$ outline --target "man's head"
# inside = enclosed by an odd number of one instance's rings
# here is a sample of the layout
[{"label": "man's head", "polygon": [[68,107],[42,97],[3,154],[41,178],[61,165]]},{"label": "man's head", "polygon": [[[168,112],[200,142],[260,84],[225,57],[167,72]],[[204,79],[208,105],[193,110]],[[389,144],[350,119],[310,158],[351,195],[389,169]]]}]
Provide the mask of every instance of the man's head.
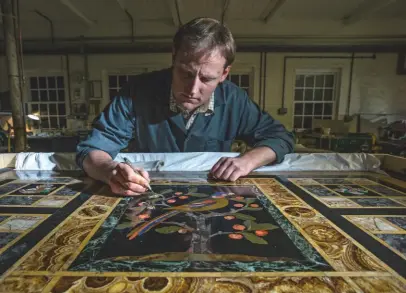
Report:
[{"label": "man's head", "polygon": [[216,20],[208,18],[197,18],[181,26],[175,36],[173,42],[173,71],[172,90],[177,103],[187,110],[191,111],[208,102],[211,95],[219,83],[225,80],[229,72],[234,59],[235,51],[235,43],[232,35],[228,28]]}]

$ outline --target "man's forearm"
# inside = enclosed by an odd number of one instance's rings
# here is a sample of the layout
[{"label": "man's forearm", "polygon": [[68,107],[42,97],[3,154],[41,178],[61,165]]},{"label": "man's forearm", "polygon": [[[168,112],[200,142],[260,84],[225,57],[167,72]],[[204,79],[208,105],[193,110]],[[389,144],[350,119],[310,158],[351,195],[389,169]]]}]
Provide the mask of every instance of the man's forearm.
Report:
[{"label": "man's forearm", "polygon": [[247,164],[249,167],[251,171],[258,168],[268,164],[273,163],[276,159],[276,154],[271,148],[263,146],[259,146],[259,147],[254,148],[247,152],[243,155],[241,157]]},{"label": "man's forearm", "polygon": [[90,152],[86,157],[83,162],[83,168],[87,175],[97,180],[107,183],[109,182],[111,172],[117,164],[117,162],[113,161],[109,154],[105,152],[99,150],[95,150]]}]

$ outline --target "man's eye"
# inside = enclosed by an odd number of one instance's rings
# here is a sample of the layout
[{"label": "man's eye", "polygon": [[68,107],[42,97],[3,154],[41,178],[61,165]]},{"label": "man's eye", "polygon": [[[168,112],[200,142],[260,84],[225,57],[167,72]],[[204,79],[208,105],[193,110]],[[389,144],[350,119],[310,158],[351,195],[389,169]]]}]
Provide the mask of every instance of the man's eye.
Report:
[{"label": "man's eye", "polygon": [[211,78],[203,77],[201,79],[202,82],[207,83],[215,80],[215,78]]}]

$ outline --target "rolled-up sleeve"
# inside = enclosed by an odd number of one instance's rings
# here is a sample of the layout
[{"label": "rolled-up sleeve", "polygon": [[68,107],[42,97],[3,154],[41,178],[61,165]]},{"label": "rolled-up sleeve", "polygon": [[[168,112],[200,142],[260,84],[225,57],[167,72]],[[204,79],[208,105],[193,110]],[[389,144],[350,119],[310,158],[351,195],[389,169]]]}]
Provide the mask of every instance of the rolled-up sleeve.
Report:
[{"label": "rolled-up sleeve", "polygon": [[283,160],[286,154],[293,152],[294,148],[294,139],[293,134],[286,129],[283,124],[276,120],[266,112],[261,110],[258,105],[253,102],[244,91],[239,98],[239,106],[241,111],[239,130],[239,136],[251,146],[253,147],[266,146],[272,149],[276,154],[276,163],[281,163]]},{"label": "rolled-up sleeve", "polygon": [[109,154],[114,159],[121,150],[125,148],[132,137],[134,126],[135,117],[132,104],[132,98],[125,96],[118,96],[113,99],[97,117],[93,122],[92,129],[88,137],[77,145],[76,158],[76,162],[81,169],[83,169],[83,162],[86,156],[93,150],[100,150]]}]

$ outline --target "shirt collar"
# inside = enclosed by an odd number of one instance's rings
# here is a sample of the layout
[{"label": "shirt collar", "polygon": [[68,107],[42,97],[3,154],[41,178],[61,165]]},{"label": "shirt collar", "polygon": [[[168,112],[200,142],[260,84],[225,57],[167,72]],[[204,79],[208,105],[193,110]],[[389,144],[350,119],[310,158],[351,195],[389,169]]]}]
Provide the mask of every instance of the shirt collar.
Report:
[{"label": "shirt collar", "polygon": [[[206,116],[210,115],[214,113],[214,100],[215,102],[214,91],[211,95],[209,102],[200,106],[196,109],[195,113],[205,113]],[[180,112],[185,115],[189,115],[189,113],[176,104],[175,98],[174,98],[172,90],[170,92],[170,109],[171,111],[176,113]]]}]

